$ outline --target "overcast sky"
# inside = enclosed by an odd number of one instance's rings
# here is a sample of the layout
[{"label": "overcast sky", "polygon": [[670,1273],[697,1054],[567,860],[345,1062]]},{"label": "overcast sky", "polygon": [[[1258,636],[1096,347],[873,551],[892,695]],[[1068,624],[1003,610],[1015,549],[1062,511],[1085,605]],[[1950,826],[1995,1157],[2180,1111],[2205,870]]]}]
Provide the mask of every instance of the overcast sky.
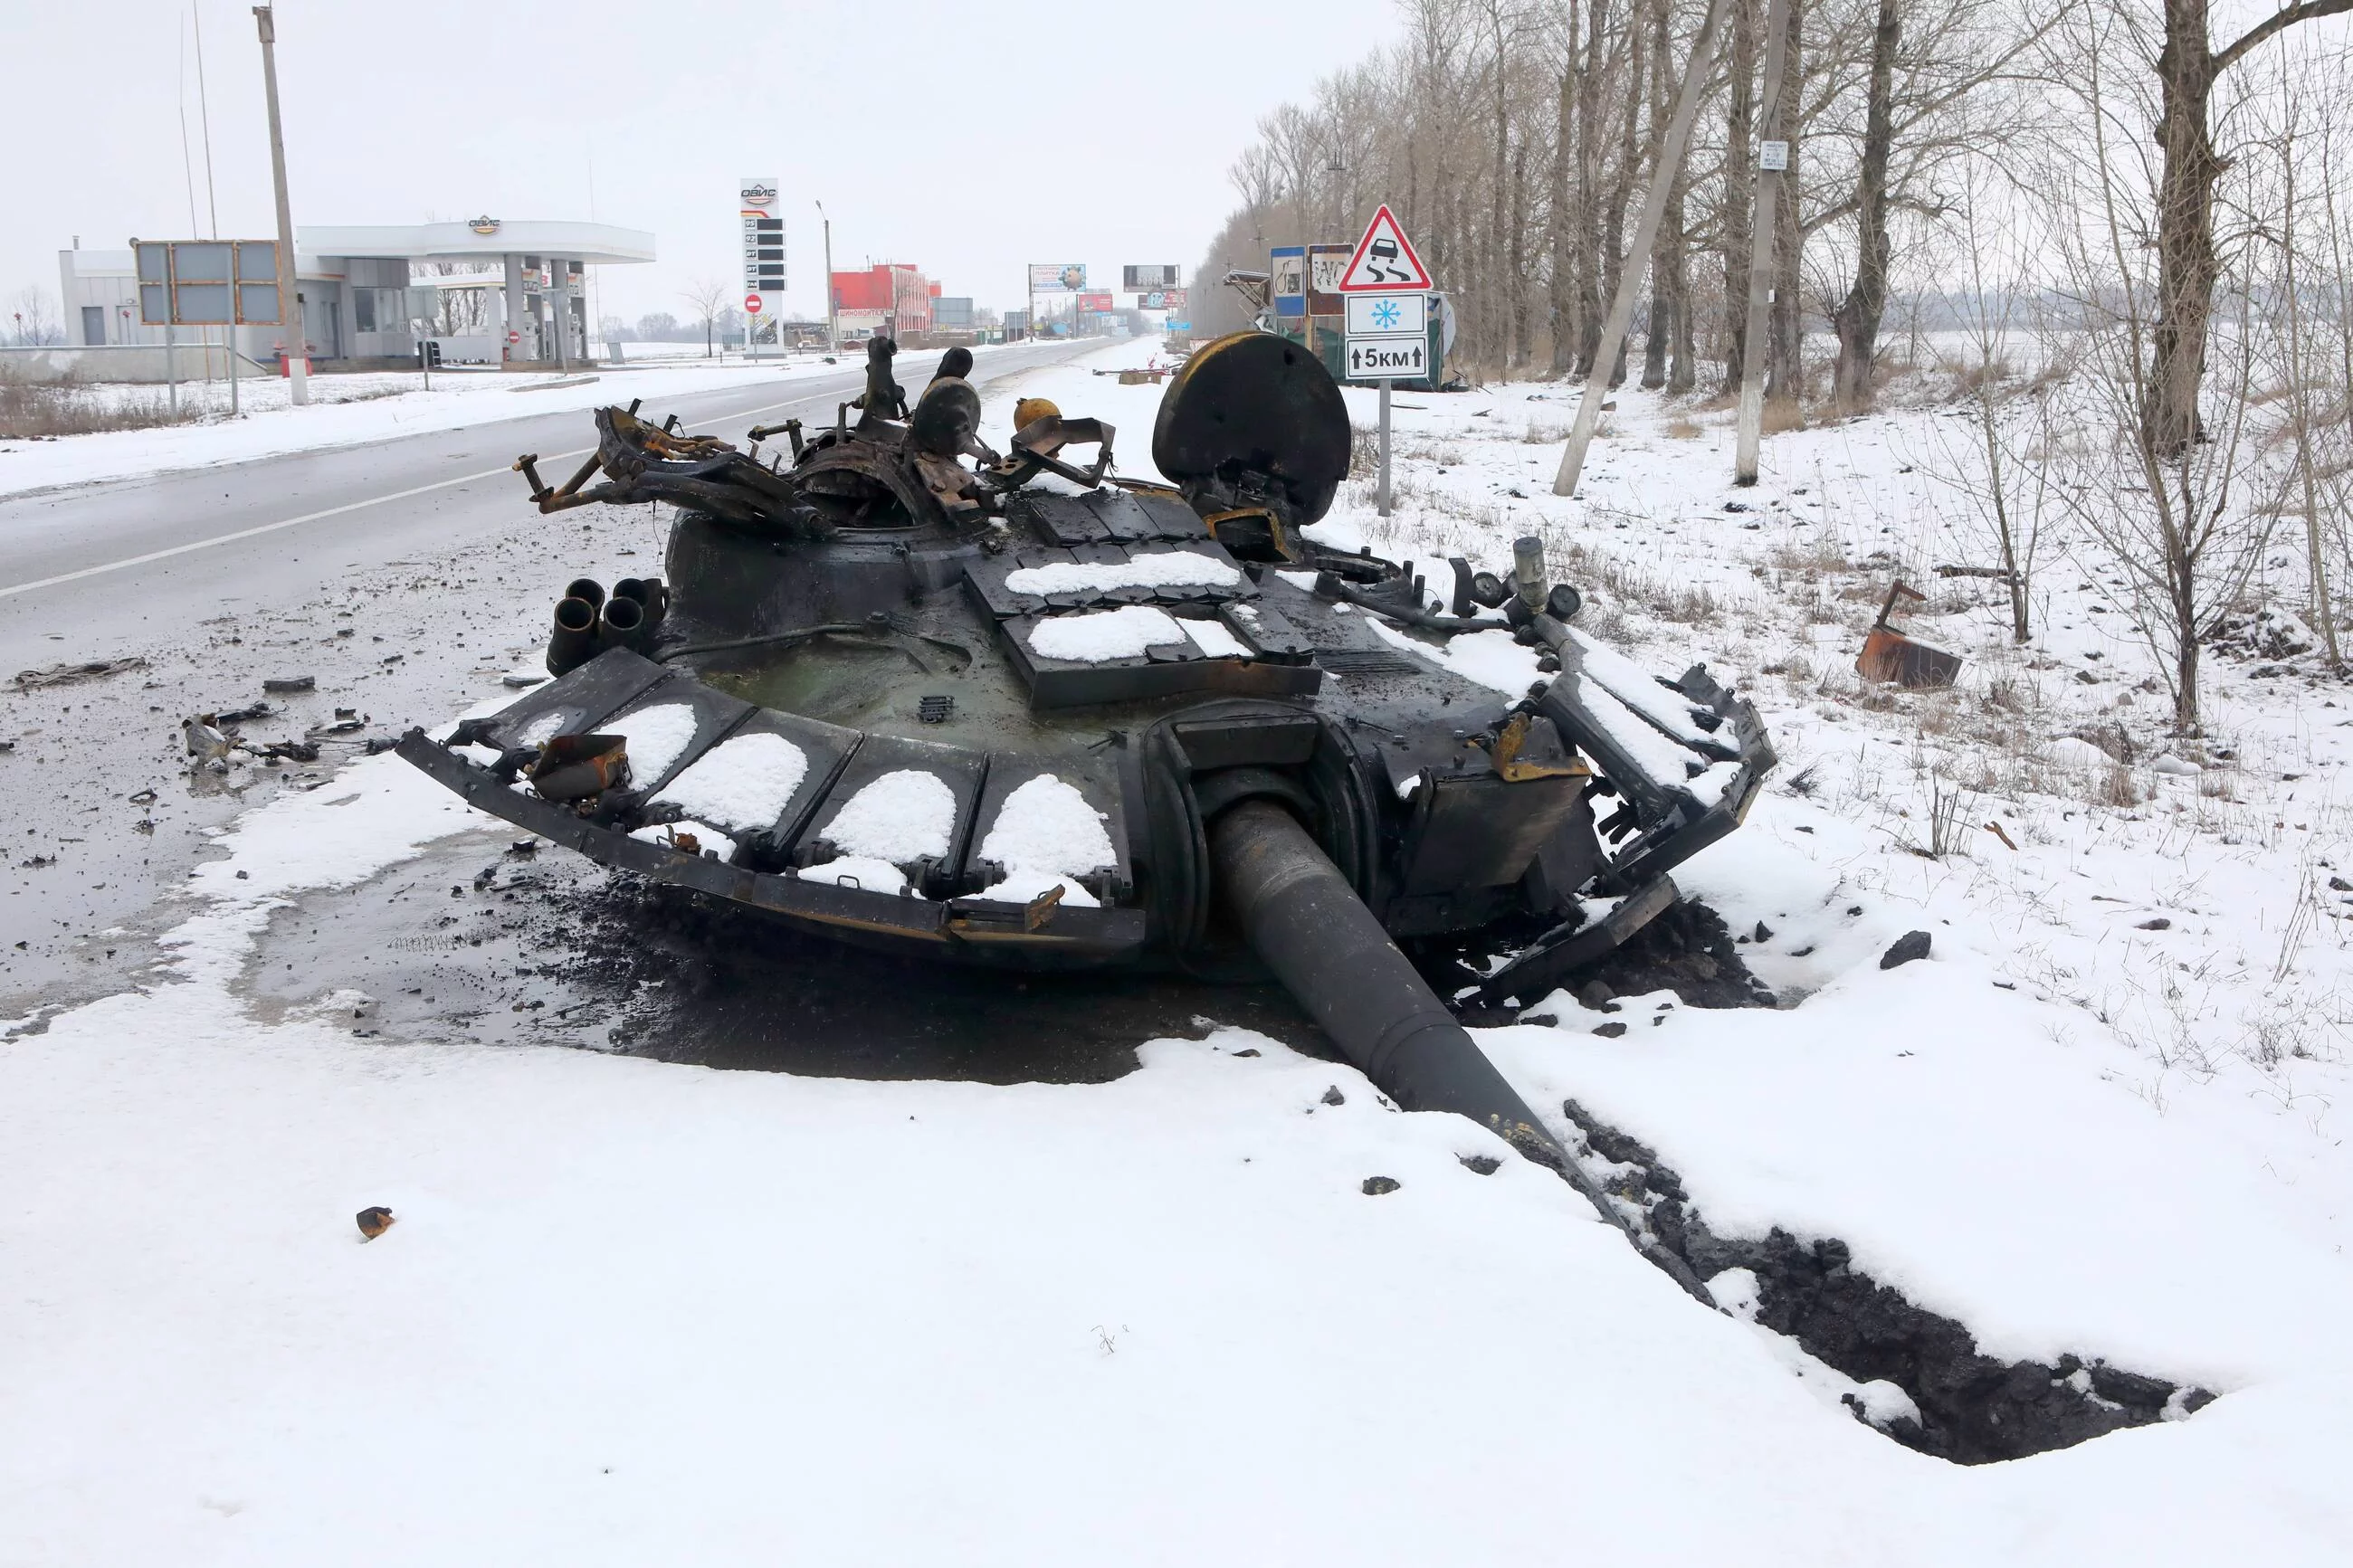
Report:
[{"label": "overcast sky", "polygon": [[[1194,262],[1233,200],[1223,174],[1261,114],[1390,37],[1396,18],[1386,0],[1356,6],[1233,0],[1077,7],[915,0],[893,5],[705,0],[280,0],[279,60],[295,225],[586,217],[654,232],[659,262],[601,269],[599,310],[630,319],[653,309],[685,314],[677,291],[696,276],[732,277],[736,266],[735,178],[777,175],[788,226],[791,313],[822,313],[818,199],[832,216],[836,268],[911,259],[955,293],[1000,307],[1020,303],[1026,261],[1082,262],[1115,285],[1123,263]],[[0,299],[37,282],[56,294],[56,250],[191,234],[181,110],[194,162],[195,233],[210,232],[192,16],[201,15],[219,235],[266,238],[274,229],[259,47],[248,0],[0,0],[8,77],[0,101],[6,168],[0,228]]]}]

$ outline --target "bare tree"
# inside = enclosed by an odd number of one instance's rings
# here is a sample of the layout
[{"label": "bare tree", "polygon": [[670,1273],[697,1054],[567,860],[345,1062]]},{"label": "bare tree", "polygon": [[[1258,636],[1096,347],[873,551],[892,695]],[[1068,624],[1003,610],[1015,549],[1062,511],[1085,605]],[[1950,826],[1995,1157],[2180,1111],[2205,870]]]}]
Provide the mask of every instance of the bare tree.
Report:
[{"label": "bare tree", "polygon": [[2215,293],[2221,269],[2213,226],[2214,189],[2226,163],[2213,144],[2210,100],[2220,75],[2268,40],[2304,22],[2353,9],[2353,0],[2299,0],[2283,6],[2218,50],[2211,46],[2210,0],[2162,0],[2164,38],[2153,62],[2162,104],[2155,131],[2162,159],[2155,196],[2158,273],[2149,362],[2138,419],[2143,441],[2162,457],[2178,454],[2200,437],[2200,386],[2205,369]]},{"label": "bare tree", "polygon": [[28,285],[17,292],[10,305],[11,319],[9,325],[14,343],[18,346],[47,346],[64,343],[64,333],[51,311],[50,295],[37,285]]},{"label": "bare tree", "polygon": [[[2149,438],[2148,410],[2158,405],[2155,379],[2160,360],[2150,351],[2158,327],[2179,296],[2171,258],[2158,248],[2152,279],[2114,142],[2119,107],[2110,101],[2105,52],[2095,47],[2078,58],[2074,87],[2085,105],[2085,139],[2074,171],[2053,170],[2047,179],[2064,220],[2052,230],[2082,327],[2081,411],[2056,450],[2070,469],[2058,488],[2071,515],[2127,588],[2126,611],[2154,655],[2172,701],[2176,734],[2202,735],[2201,639],[2246,587],[2271,534],[2263,508],[2245,506],[2240,492],[2251,467],[2248,420],[2257,354],[2253,295],[2244,276],[2231,278],[2232,331],[2214,338],[2224,372],[2207,439],[2166,447]],[[2095,40],[2115,19],[2096,16],[2089,24]],[[2219,267],[2209,286],[2224,281]]]},{"label": "bare tree", "polygon": [[[1959,380],[1968,395],[1971,451],[1948,450],[1940,478],[1968,498],[1996,555],[2009,600],[2011,639],[2021,646],[2032,639],[2032,588],[2046,537],[2045,522],[2059,500],[2052,489],[2052,395],[2064,384],[2059,359],[2066,352],[2062,332],[2046,330],[2034,336],[2039,359],[2023,394],[2004,396],[2001,387],[2021,340],[2021,279],[2031,275],[2034,238],[2014,217],[2007,227],[2007,243],[1999,242],[1979,221],[1979,196],[1992,183],[1989,174],[1972,170],[1970,186],[1960,204],[1966,281],[1957,302],[1964,343]],[[1986,275],[1989,255],[1999,261],[2001,275],[1990,282]]]},{"label": "bare tree", "polygon": [[692,317],[703,329],[707,359],[715,352],[714,335],[719,321],[728,304],[732,292],[726,279],[704,276],[695,279],[680,291],[680,299],[690,307]]},{"label": "bare tree", "polygon": [[1834,373],[1833,402],[1844,409],[1862,408],[1871,402],[1876,339],[1885,309],[1892,246],[1888,231],[1888,164],[1893,135],[1894,64],[1902,27],[1896,0],[1878,0],[1871,58],[1864,136],[1855,204],[1857,258],[1854,284],[1834,314],[1840,349]]}]

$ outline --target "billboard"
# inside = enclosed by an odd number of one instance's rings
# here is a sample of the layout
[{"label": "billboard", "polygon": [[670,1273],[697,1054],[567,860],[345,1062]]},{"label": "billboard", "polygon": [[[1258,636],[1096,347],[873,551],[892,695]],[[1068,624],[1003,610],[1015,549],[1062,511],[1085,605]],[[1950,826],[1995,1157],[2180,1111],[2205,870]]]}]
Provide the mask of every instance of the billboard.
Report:
[{"label": "billboard", "polygon": [[142,324],[151,325],[269,325],[281,323],[277,272],[277,248],[274,241],[143,241],[132,240]]},{"label": "billboard", "polygon": [[782,293],[786,287],[784,221],[776,214],[779,198],[778,181],[774,177],[744,177],[739,180],[739,220],[741,225],[742,285],[746,293]]},{"label": "billboard", "polygon": [[1123,268],[1123,290],[1133,292],[1145,292],[1164,290],[1183,286],[1182,266],[1171,264],[1149,265],[1129,265]]},{"label": "billboard", "polygon": [[1168,310],[1183,313],[1187,306],[1187,291],[1182,288],[1146,291],[1140,295],[1137,303],[1139,309],[1149,310]]},{"label": "billboard", "polygon": [[1113,295],[1107,292],[1080,293],[1076,300],[1076,307],[1079,310],[1101,313],[1109,313],[1116,308]]},{"label": "billboard", "polygon": [[1033,292],[1071,292],[1085,289],[1087,282],[1087,273],[1084,264],[1030,264],[1029,268],[1029,289]]}]

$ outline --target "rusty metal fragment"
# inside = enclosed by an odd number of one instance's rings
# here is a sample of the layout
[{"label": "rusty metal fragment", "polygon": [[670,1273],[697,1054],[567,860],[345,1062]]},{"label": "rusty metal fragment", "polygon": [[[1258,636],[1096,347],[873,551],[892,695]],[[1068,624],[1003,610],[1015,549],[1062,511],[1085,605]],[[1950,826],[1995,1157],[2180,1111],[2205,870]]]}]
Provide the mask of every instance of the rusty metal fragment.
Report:
[{"label": "rusty metal fragment", "polygon": [[1911,637],[1890,625],[1898,597],[1923,603],[1926,596],[1899,580],[1893,583],[1881,611],[1869,632],[1855,668],[1865,679],[1880,683],[1891,683],[1915,689],[1949,688],[1957,679],[1963,662],[1962,656]]}]

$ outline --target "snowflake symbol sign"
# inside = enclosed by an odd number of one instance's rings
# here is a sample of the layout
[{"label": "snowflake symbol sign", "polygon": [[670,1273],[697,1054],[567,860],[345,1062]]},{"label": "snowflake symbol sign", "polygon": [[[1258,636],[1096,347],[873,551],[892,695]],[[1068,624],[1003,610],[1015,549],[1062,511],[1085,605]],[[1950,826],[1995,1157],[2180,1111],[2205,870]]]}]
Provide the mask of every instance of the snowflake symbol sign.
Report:
[{"label": "snowflake symbol sign", "polygon": [[1384,300],[1374,306],[1371,312],[1372,318],[1377,326],[1386,329],[1396,326],[1401,315],[1398,306],[1393,301]]}]

